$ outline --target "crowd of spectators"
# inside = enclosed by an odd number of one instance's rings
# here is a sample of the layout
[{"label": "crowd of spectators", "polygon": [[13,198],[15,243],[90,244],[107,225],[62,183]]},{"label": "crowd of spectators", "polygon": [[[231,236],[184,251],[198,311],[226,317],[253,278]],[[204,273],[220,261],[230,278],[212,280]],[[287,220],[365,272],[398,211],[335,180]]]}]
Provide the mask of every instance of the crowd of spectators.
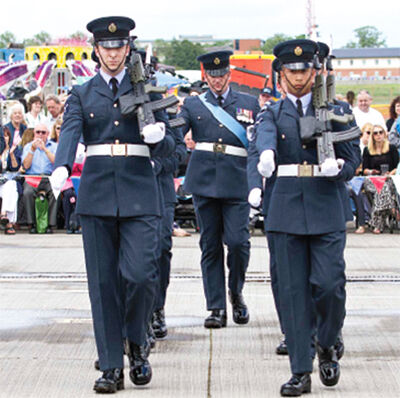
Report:
[{"label": "crowd of spectators", "polygon": [[[79,220],[74,213],[76,194],[72,181],[69,179],[61,191],[60,200],[55,199],[47,177],[52,173],[62,123],[63,99],[55,95],[50,95],[43,100],[38,96],[32,96],[28,102],[28,113],[21,103],[15,103],[8,110],[8,119],[2,129],[0,136],[1,173],[0,184],[0,192],[1,210],[0,223],[6,235],[14,235],[21,225],[26,225],[30,233],[44,232],[51,233],[55,227],[65,228],[68,233],[80,233]],[[362,162],[357,171],[357,175],[366,177],[357,193],[349,184],[348,189],[354,204],[354,209],[358,226],[355,233],[365,233],[369,226],[375,234],[383,232],[388,213],[399,219],[398,194],[394,183],[390,177],[400,174],[399,160],[400,146],[400,96],[395,97],[390,104],[390,118],[385,122],[381,113],[372,107],[373,97],[363,89],[355,96],[354,92],[349,92],[344,99],[349,103],[353,110],[357,124],[362,132],[360,143]],[[47,221],[45,229],[38,231],[37,218],[37,198],[47,200]],[[81,176],[84,160],[84,147],[80,144],[71,176]],[[195,145],[189,132],[185,138],[188,154],[193,150]],[[370,177],[386,177],[381,187],[377,187]],[[184,175],[186,164],[181,166],[179,176]],[[267,100],[271,100],[270,93],[263,93]]]},{"label": "crowd of spectators", "polygon": [[[51,233],[55,227],[65,227],[68,233],[79,232],[79,221],[75,216],[73,228],[71,226],[76,200],[76,193],[70,178],[61,191],[60,199],[57,201],[52,191],[48,177],[53,172],[55,158],[62,122],[63,104],[59,97],[50,94],[45,100],[47,115],[43,110],[43,100],[37,96],[32,96],[28,102],[29,111],[25,112],[24,106],[19,101],[8,108],[8,120],[0,131],[1,179],[0,177],[1,225],[7,235],[14,235],[21,225],[26,225],[30,233]],[[84,159],[83,144],[77,152],[77,162],[71,175],[80,176]]]},{"label": "crowd of spectators", "polygon": [[[379,234],[384,231],[389,217],[392,217],[399,222],[399,198],[394,181],[391,177],[400,174],[399,159],[400,137],[400,97],[394,98],[390,106],[390,118],[385,122],[382,114],[377,110],[371,107],[373,99],[369,92],[361,89],[356,98],[356,105],[353,109],[356,121],[362,132],[360,140],[360,148],[362,156],[362,162],[357,171],[357,175],[366,177],[356,193],[350,185],[349,187],[350,195],[355,205],[358,227],[355,232],[359,234],[364,234],[369,226],[374,234]],[[374,180],[370,177],[381,177]]]}]

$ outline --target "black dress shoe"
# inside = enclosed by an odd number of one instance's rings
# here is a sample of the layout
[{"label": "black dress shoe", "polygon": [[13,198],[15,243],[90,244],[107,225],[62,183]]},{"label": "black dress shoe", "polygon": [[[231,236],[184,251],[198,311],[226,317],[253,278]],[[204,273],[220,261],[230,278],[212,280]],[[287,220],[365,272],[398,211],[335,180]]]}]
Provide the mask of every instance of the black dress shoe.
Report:
[{"label": "black dress shoe", "polygon": [[114,393],[120,390],[124,389],[124,380],[123,369],[116,368],[114,369],[106,370],[100,378],[96,380],[93,389],[98,393]]},{"label": "black dress shoe", "polygon": [[337,358],[339,360],[343,357],[345,348],[343,339],[342,332],[341,333],[340,331],[338,336],[334,347],[336,352]]},{"label": "black dress shoe", "polygon": [[29,229],[29,233],[32,234],[37,234],[37,231],[35,226],[33,226]]},{"label": "black dress shoe", "polygon": [[166,337],[168,332],[165,320],[165,313],[163,308],[156,310],[153,315],[152,324],[153,330],[156,338],[160,339]]},{"label": "black dress shoe", "polygon": [[310,374],[306,373],[304,374],[294,374],[289,381],[281,386],[281,390],[280,392],[281,396],[301,396],[302,393],[311,393],[311,379]]},{"label": "black dress shoe", "polygon": [[152,375],[152,369],[148,360],[148,349],[147,344],[142,345],[138,345],[131,342],[129,345],[129,350],[128,357],[130,364],[130,371],[129,375],[132,382],[136,385],[143,385],[147,384],[151,381]]},{"label": "black dress shoe", "polygon": [[100,370],[99,359],[96,359],[94,362],[94,366],[95,370]]},{"label": "black dress shoe", "polygon": [[322,348],[318,343],[317,345],[317,351],[319,362],[319,372],[320,378],[323,384],[327,386],[333,386],[337,384],[339,380],[340,374],[340,366],[338,361],[336,352],[334,346],[326,349]]},{"label": "black dress shoe", "polygon": [[244,301],[243,296],[241,293],[237,294],[232,294],[234,293],[229,292],[230,302],[232,303],[233,317],[233,321],[237,324],[247,324],[249,321],[249,314],[248,309]]},{"label": "black dress shoe", "polygon": [[276,354],[279,355],[288,355],[288,350],[285,338],[279,343],[279,344],[276,348]]},{"label": "black dress shoe", "polygon": [[227,321],[227,319],[226,310],[220,309],[214,309],[216,310],[212,310],[211,315],[206,318],[204,323],[204,327],[207,328],[219,328],[226,327]]}]

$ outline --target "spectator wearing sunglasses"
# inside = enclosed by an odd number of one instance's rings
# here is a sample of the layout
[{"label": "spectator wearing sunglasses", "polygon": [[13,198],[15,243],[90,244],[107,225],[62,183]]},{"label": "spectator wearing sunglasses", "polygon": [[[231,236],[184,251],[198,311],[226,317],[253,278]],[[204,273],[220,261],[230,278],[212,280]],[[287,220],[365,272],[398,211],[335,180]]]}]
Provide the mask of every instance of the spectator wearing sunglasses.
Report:
[{"label": "spectator wearing sunglasses", "polygon": [[374,125],[372,133],[369,138],[368,146],[364,148],[363,157],[363,175],[367,176],[372,175],[385,175],[387,174],[394,175],[396,172],[397,165],[399,161],[399,156],[395,146],[391,145],[388,140],[386,128],[381,125]]},{"label": "spectator wearing sunglasses", "polygon": [[[23,147],[22,162],[26,175],[49,175],[53,172],[57,143],[48,139],[49,131],[47,125],[43,123],[38,123],[34,129],[34,140]],[[52,192],[48,179],[42,179],[38,187],[36,187],[27,182],[24,183],[24,187],[23,200],[27,215],[27,222],[31,233],[36,233],[35,222],[35,199],[40,191],[44,191],[48,199],[49,207],[49,227],[46,233],[52,233],[51,227],[56,225],[56,201]]]},{"label": "spectator wearing sunglasses", "polygon": [[[390,144],[388,138],[386,128],[382,125],[374,125],[372,133],[369,140],[368,147],[365,148],[363,154],[363,175],[367,176],[390,175],[396,174],[397,166],[399,162],[399,155],[395,146]],[[380,192],[378,192],[374,184],[367,178],[364,182],[364,190],[369,193],[372,200],[372,211],[370,223],[375,234],[380,234],[383,230],[385,226],[385,220],[389,212],[395,212],[396,205],[395,201],[396,195],[395,187],[392,178],[387,178]]]}]

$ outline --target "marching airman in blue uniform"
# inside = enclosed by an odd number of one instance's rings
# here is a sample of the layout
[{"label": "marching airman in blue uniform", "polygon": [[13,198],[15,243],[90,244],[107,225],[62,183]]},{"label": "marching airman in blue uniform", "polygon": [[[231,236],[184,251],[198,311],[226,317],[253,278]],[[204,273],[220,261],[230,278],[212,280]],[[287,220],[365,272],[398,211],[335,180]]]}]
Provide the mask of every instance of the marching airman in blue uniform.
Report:
[{"label": "marching airman in blue uniform", "polygon": [[[166,114],[160,111],[156,115],[157,123],[147,125],[140,131],[136,118],[122,118],[119,99],[122,95],[132,92],[132,85],[124,67],[126,58],[130,51],[129,32],[135,25],[132,19],[124,17],[104,17],[90,22],[87,27],[94,37],[94,50],[100,64],[100,72],[85,84],[73,88],[66,104],[63,124],[55,164],[56,168],[51,177],[53,189],[58,190],[71,171],[77,146],[81,136],[87,148],[87,158],[81,179],[77,210],[81,218],[87,273],[95,336],[102,377],[95,381],[94,390],[100,393],[111,393],[124,388],[123,368],[124,336],[126,332],[130,354],[130,379],[137,385],[147,384],[151,378],[151,367],[147,358],[146,336],[147,326],[151,318],[158,281],[157,253],[153,250],[159,244],[160,204],[159,189],[150,157],[167,156],[175,149],[175,142],[170,133]],[[120,276],[125,286],[125,303],[121,305]],[[121,319],[121,308],[125,308],[124,319]]]},{"label": "marching airman in blue uniform", "polygon": [[187,155],[186,150],[186,146],[183,140],[182,132],[180,128],[173,128],[172,132],[175,138],[176,148],[173,154],[167,157],[156,157],[152,159],[154,163],[154,169],[160,186],[161,200],[161,210],[162,216],[160,236],[159,279],[159,284],[157,290],[152,321],[152,327],[156,338],[164,338],[168,332],[166,324],[164,307],[166,302],[166,295],[170,277],[172,251],[172,234],[176,197],[174,181],[174,174],[178,169],[179,165],[185,161]]},{"label": "marching airman in blue uniform", "polygon": [[[271,237],[277,272],[281,318],[287,342],[292,373],[292,378],[281,387],[281,396],[300,395],[311,390],[312,359],[310,353],[310,344],[313,325],[314,308],[317,316],[317,351],[319,359],[320,378],[325,385],[332,386],[339,381],[340,369],[334,345],[341,329],[345,310],[345,265],[343,256],[346,215],[339,186],[344,181],[351,179],[357,166],[352,143],[335,143],[336,159],[330,158],[318,165],[316,143],[302,143],[299,128],[299,120],[303,115],[314,116],[311,89],[315,72],[312,67],[312,62],[318,48],[317,44],[309,40],[294,40],[278,44],[273,51],[282,64],[282,78],[287,88],[287,97],[266,111],[257,128],[256,149],[260,155],[257,167],[261,175],[269,179],[276,171],[276,180],[272,187],[266,221],[266,229]],[[333,123],[334,131],[346,130],[349,126]],[[343,114],[339,108],[331,106],[336,114]]]},{"label": "marching airman in blue uniform", "polygon": [[201,264],[207,308],[212,313],[205,321],[205,328],[218,328],[226,326],[226,297],[223,243],[228,247],[227,263],[229,271],[228,283],[230,300],[233,307],[233,319],[235,323],[242,324],[249,322],[249,314],[242,293],[249,256],[250,247],[248,226],[249,216],[249,206],[247,202],[247,178],[246,173],[247,149],[246,127],[252,124],[259,110],[257,99],[248,95],[236,92],[229,88],[230,69],[229,62],[230,51],[219,51],[203,55],[197,58],[203,65],[209,90],[202,95],[186,98],[179,115],[185,119],[184,133],[191,129],[196,146],[189,163],[185,181],[185,190],[193,194],[194,203],[200,228],[200,245],[202,252]]},{"label": "marching airman in blue uniform", "polygon": [[[261,208],[261,213],[265,220],[267,216],[270,197],[274,183],[276,179],[276,172],[269,179],[263,179],[258,171],[257,166],[259,159],[259,154],[256,147],[257,127],[262,121],[267,110],[277,103],[271,101],[270,104],[264,105],[258,115],[255,123],[253,132],[249,139],[248,160],[247,169],[249,189],[249,195],[248,200],[250,205],[255,208]],[[276,263],[272,239],[270,238],[270,234],[266,229],[267,224],[264,221],[264,231],[268,242],[269,258],[269,267],[271,282],[271,287],[278,319],[282,334],[284,335],[281,318],[279,299],[278,285]],[[282,85],[280,75],[281,65],[276,57],[272,64],[273,71],[277,73],[277,82],[281,96],[280,103],[286,95],[286,90]],[[287,355],[288,353],[285,339],[284,337],[276,348],[277,355]],[[280,109],[276,107],[273,109]]]}]

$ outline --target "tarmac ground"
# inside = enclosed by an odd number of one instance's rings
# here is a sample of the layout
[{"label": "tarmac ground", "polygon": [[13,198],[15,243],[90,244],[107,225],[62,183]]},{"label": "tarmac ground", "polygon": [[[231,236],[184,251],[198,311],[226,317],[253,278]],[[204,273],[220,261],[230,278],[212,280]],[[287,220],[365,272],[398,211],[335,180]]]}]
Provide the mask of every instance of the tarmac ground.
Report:
[{"label": "tarmac ground", "polygon": [[[0,397],[14,398],[29,397],[94,397],[93,382],[101,374],[93,369],[93,362],[97,357],[93,334],[81,237],[60,232],[52,235],[30,235],[23,230],[14,236],[0,235]],[[174,239],[171,281],[168,292],[166,311],[169,334],[163,341],[158,341],[150,357],[154,378],[148,386],[137,388],[129,381],[127,360],[125,372],[125,390],[118,392],[119,397],[161,398],[195,397],[229,397],[246,398],[279,396],[280,385],[290,378],[288,358],[275,355],[275,348],[281,339],[270,286],[268,267],[268,252],[265,238],[259,233],[252,237],[251,257],[244,294],[251,316],[249,324],[242,326],[233,324],[229,310],[227,328],[209,331],[202,326],[207,314],[201,281],[199,235],[194,233],[189,237]],[[359,236],[349,230],[345,255],[347,266],[347,314],[343,331],[346,349],[341,364],[341,380],[335,388],[324,387],[319,379],[316,360],[312,377],[312,397],[400,397],[400,233],[375,235],[368,233]]]}]

